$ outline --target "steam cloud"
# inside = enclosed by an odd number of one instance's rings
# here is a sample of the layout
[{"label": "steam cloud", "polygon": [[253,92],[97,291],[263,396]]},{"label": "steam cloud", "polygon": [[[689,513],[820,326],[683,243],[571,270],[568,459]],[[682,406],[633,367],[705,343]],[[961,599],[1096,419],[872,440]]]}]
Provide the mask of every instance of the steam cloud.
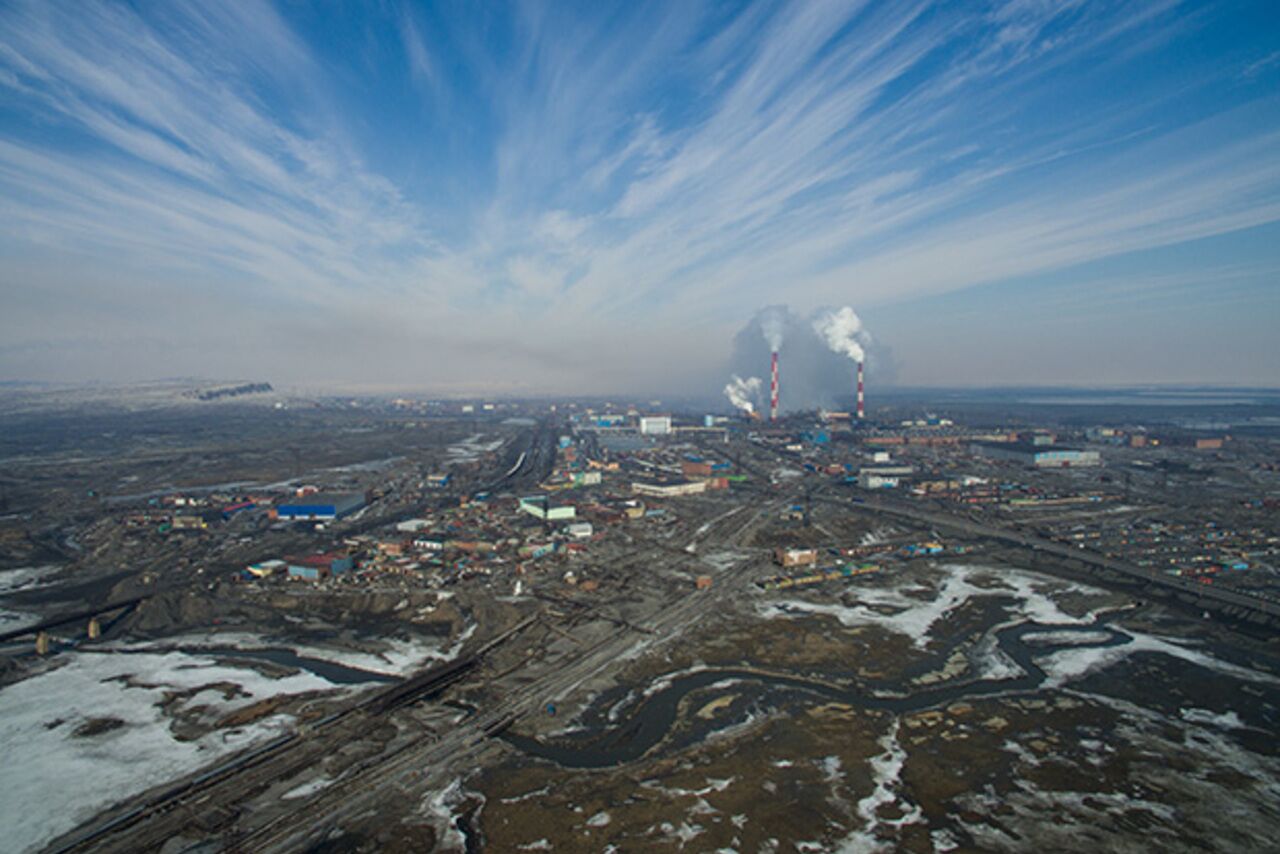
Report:
[{"label": "steam cloud", "polygon": [[771,351],[776,352],[780,351],[783,343],[790,318],[790,313],[787,306],[768,306],[760,312],[758,316],[761,332]]},{"label": "steam cloud", "polygon": [[762,385],[761,378],[753,376],[744,379],[735,374],[724,388],[724,392],[734,407],[749,414],[755,413],[756,404]]},{"label": "steam cloud", "polygon": [[864,329],[861,320],[851,307],[846,306],[837,310],[820,313],[812,325],[815,332],[824,339],[829,349],[858,362],[865,361],[864,341],[869,342],[869,336]]},{"label": "steam cloud", "polygon": [[[786,306],[776,305],[763,308],[735,335],[729,370],[734,378],[751,377],[769,369],[770,351],[780,350],[785,369],[780,388],[780,403],[784,412],[809,411],[820,409],[852,411],[854,405],[855,379],[849,360],[865,362],[870,389],[892,381],[894,365],[891,350],[870,336],[858,315],[849,307],[824,308],[806,317],[796,314]],[[757,384],[746,397],[753,402],[753,411],[758,408],[762,386]],[[733,397],[726,386],[724,394],[732,401]]]}]

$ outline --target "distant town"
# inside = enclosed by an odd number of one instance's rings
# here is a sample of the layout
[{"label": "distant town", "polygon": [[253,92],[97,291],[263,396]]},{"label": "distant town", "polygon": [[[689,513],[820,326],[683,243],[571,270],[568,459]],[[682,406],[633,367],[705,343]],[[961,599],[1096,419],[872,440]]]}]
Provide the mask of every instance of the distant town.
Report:
[{"label": "distant town", "polygon": [[[791,773],[800,746],[766,761],[729,749],[752,731],[787,740],[834,725],[847,707],[873,728],[889,708],[906,729],[890,745],[911,763],[925,751],[1026,749],[1103,714],[1110,696],[1137,703],[1151,689],[1095,681],[1137,663],[1269,685],[1264,647],[1280,613],[1280,479],[1266,404],[1231,423],[1153,409],[1090,421],[1090,407],[1028,404],[1021,397],[953,399],[945,408],[891,393],[862,411],[698,412],[651,402],[290,398],[264,386],[240,396],[182,396],[162,407],[29,412],[11,416],[3,524],[6,566],[0,628],[10,697],[25,687],[79,700],[34,705],[15,717],[37,747],[71,768],[117,780],[114,789],[67,789],[76,810],[44,815],[37,844],[56,850],[141,850],[174,839],[234,838],[249,850],[288,850],[335,832],[369,846],[386,834],[362,822],[372,802],[421,826],[391,839],[450,845],[474,838],[508,851],[551,837],[527,824],[553,807],[517,792],[565,785],[563,810],[595,799],[570,769],[605,768],[599,789],[621,805],[632,769],[674,781],[673,756],[708,764],[707,779],[740,780],[749,768],[815,795],[828,783]],[[991,840],[983,820],[947,819],[964,799],[937,779],[906,778],[919,829],[945,827],[955,840]],[[198,746],[162,786],[110,746],[129,734]],[[725,845],[745,837],[734,823],[688,812],[684,824]],[[1064,762],[1121,763],[1159,730]],[[622,838],[644,839],[652,814],[642,809],[609,819]],[[596,823],[557,825],[555,846],[582,846]],[[447,792],[436,813],[422,815],[407,792]],[[1020,775],[1000,764],[985,779],[998,791],[1019,784]],[[62,684],[92,664],[100,680],[88,691]],[[1245,714],[1261,727],[1276,699],[1266,692]],[[662,795],[667,815],[691,809],[679,796]],[[815,714],[784,725],[778,710]],[[1157,785],[1132,769],[1124,785]],[[1107,776],[1083,790],[1107,791]]]}]

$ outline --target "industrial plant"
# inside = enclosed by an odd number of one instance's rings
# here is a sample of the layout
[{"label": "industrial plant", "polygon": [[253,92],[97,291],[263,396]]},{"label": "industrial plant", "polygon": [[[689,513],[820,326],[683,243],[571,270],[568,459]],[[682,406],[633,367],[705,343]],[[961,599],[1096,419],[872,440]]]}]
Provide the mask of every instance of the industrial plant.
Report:
[{"label": "industrial plant", "polygon": [[413,2],[3,0],[0,25],[0,854],[671,854],[1268,852],[1280,844],[1280,0],[907,2],[736,0]]},{"label": "industrial plant", "polygon": [[[60,807],[23,846],[74,851],[158,850],[235,839],[233,850],[302,850],[328,837],[345,845],[578,849],[612,827],[612,839],[643,841],[664,821],[723,846],[767,841],[734,825],[732,803],[748,778],[817,802],[833,784],[824,770],[900,750],[905,770],[895,797],[918,814],[917,825],[981,848],[987,820],[967,794],[976,782],[1011,798],[1035,769],[1024,757],[1052,755],[1076,787],[1099,797],[1165,779],[1138,752],[1172,752],[1207,768],[1241,767],[1223,753],[1180,740],[1214,726],[1196,715],[1167,716],[1151,685],[1181,679],[1181,709],[1214,709],[1220,680],[1257,699],[1231,706],[1241,728],[1263,733],[1278,701],[1260,657],[1280,614],[1277,438],[1248,424],[1202,426],[1151,409],[1099,423],[1059,417],[1014,402],[943,408],[863,383],[862,327],[850,310],[794,323],[763,343],[759,370],[771,373],[766,414],[760,380],[735,374],[725,390],[727,402],[698,411],[657,401],[219,400],[171,415],[173,452],[121,438],[90,461],[77,450],[85,435],[13,423],[5,441],[38,450],[13,469],[4,531],[15,583],[3,587],[1,706],[29,746],[110,787],[36,789]],[[844,409],[800,407],[788,383],[813,387],[788,349],[820,345],[843,367],[821,376]],[[2,702],[97,667],[103,679],[30,716]],[[1262,833],[1267,815],[1266,774],[1248,776],[1231,792],[1249,834]],[[181,754],[157,777],[113,746],[128,732]],[[1222,792],[1205,785],[1171,797],[1187,812],[1212,808]],[[993,760],[969,772],[962,790],[941,769],[964,768],[976,752]],[[1080,730],[1097,746],[1077,753],[1066,739]],[[129,423],[130,414],[98,413],[92,424]],[[540,825],[548,809],[584,818]]]}]

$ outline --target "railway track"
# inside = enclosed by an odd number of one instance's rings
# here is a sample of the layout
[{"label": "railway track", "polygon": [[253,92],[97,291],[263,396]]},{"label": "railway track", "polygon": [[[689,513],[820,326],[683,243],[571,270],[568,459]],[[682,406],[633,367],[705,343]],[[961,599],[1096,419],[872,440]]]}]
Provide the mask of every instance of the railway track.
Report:
[{"label": "railway track", "polygon": [[[438,694],[472,672],[488,651],[533,624],[541,616],[535,614],[498,636],[470,655],[435,666],[294,732],[281,736],[150,796],[141,803],[48,849],[56,853],[92,850],[144,850],[160,847],[175,830],[162,823],[167,817],[199,804],[215,801],[214,812],[229,802],[245,801],[247,792],[261,791],[279,779],[287,779],[324,757],[335,743],[340,744],[368,730],[374,723],[406,705]],[[149,829],[141,828],[130,836],[123,847],[115,846],[112,837],[148,822],[162,822]],[[232,786],[233,792],[219,793],[219,786]]]},{"label": "railway track", "polygon": [[[634,629],[624,626],[616,629],[590,646],[570,651],[559,668],[540,679],[510,691],[499,704],[488,708],[440,739],[404,751],[330,787],[300,809],[236,838],[237,850],[264,852],[295,850],[369,808],[389,786],[404,792],[426,792],[443,784],[445,779],[473,766],[479,753],[489,747],[492,737],[523,716],[535,711],[549,700],[559,700],[618,661],[632,641]],[[715,590],[684,598],[662,610],[644,627],[650,644],[670,640],[700,614],[714,608],[717,600],[731,596],[737,588],[731,581],[747,581],[746,574],[752,562],[745,561],[721,574],[722,582]],[[770,508],[759,509],[734,532],[739,534],[750,529]],[[315,815],[325,815],[323,826],[316,825]]]},{"label": "railway track", "polygon": [[[368,730],[382,720],[396,720],[406,707],[427,696],[435,696],[473,674],[486,652],[543,616],[541,611],[466,657],[415,676],[352,706],[164,790],[98,824],[56,842],[50,850],[61,852],[158,850],[169,839],[195,827],[211,841],[220,838],[225,851],[291,851],[377,804],[378,798],[392,788],[407,793],[428,791],[444,778],[472,768],[479,753],[492,747],[493,737],[550,700],[558,700],[617,663],[639,635],[647,646],[672,639],[737,587],[731,582],[744,575],[751,560],[719,572],[717,588],[662,606],[642,625],[593,613],[592,617],[614,625],[596,641],[565,651],[557,668],[530,682],[507,689],[501,699],[442,733],[423,734],[356,761],[335,781],[290,810],[254,827],[254,812],[245,807],[272,786],[323,760],[334,749],[367,736]],[[728,516],[706,532],[706,540],[728,547],[738,546],[756,523],[786,501],[775,500],[749,514]]]},{"label": "railway track", "polygon": [[[511,690],[501,700],[442,735],[427,736],[360,761],[339,780],[289,812],[260,827],[237,833],[233,827],[240,817],[239,804],[321,760],[335,744],[361,737],[376,721],[429,694],[437,693],[458,681],[499,638],[474,655],[429,671],[312,725],[306,734],[288,734],[148,798],[146,802],[49,849],[57,852],[154,850],[195,823],[208,833],[224,836],[227,851],[287,850],[290,840],[314,833],[317,815],[325,816],[324,827],[331,827],[367,807],[371,795],[392,786],[406,790],[429,784],[438,765],[449,769],[479,752],[489,740],[520,717],[540,707],[549,697],[555,700],[618,659],[618,643],[634,635],[634,629],[622,625],[587,648],[570,654],[564,664],[546,677]],[[661,615],[653,631],[662,632],[690,617],[698,601],[686,599]],[[532,624],[529,619],[506,635]]]}]

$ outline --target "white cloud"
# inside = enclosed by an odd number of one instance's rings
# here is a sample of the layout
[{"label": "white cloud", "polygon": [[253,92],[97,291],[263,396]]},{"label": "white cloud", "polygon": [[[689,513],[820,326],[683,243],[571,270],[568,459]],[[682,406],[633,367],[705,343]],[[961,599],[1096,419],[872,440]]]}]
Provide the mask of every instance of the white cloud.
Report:
[{"label": "white cloud", "polygon": [[[1054,108],[1064,88],[1098,84],[1055,76],[1087,57],[1114,64],[1191,26],[1172,1],[1133,6],[1010,0],[976,11],[950,4],[837,2],[753,6],[738,14],[682,2],[597,17],[532,4],[510,20],[448,20],[443,29],[406,10],[383,20],[399,71],[432,96],[403,102],[411,117],[361,111],[358,60],[319,56],[266,4],[171,4],[138,12],[118,5],[19,3],[0,11],[0,84],[8,100],[66,138],[55,144],[20,124],[0,132],[0,239],[19,250],[0,284],[13,310],[0,328],[18,349],[72,339],[104,313],[120,315],[120,347],[160,313],[151,296],[203,309],[165,332],[212,344],[235,334],[201,325],[214,316],[227,328],[270,332],[252,306],[269,304],[276,324],[323,336],[359,328],[388,362],[456,350],[459,342],[525,356],[520,366],[467,364],[477,381],[547,382],[549,388],[640,377],[667,379],[612,344],[633,337],[661,338],[674,364],[713,363],[729,344],[712,340],[762,304],[885,303],[951,291],[1280,220],[1280,182],[1274,101],[1247,102],[1223,113],[1163,110],[1113,93],[1076,122]],[[427,151],[415,145],[420,124],[458,134]],[[77,301],[74,277],[99,282],[124,280]],[[498,51],[488,39],[500,25],[511,49]],[[413,152],[409,165],[385,153],[398,146]],[[436,191],[457,170],[453,196]]]}]

